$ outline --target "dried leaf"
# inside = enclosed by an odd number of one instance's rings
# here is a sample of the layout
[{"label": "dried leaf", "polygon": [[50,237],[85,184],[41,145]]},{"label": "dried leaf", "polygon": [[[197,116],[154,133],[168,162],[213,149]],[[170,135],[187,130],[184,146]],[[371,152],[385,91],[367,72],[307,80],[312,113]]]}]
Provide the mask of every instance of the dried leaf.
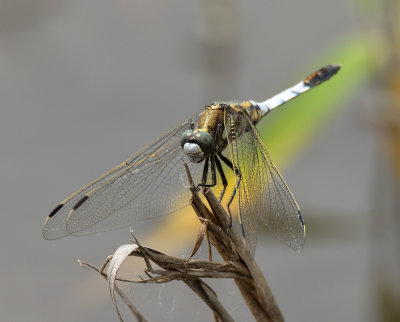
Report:
[{"label": "dried leaf", "polygon": [[116,287],[115,283],[118,271],[120,267],[123,262],[133,251],[137,250],[139,246],[136,244],[128,244],[124,245],[121,245],[115,252],[109,264],[107,273],[107,277],[111,298],[117,313],[120,321],[123,321],[122,317],[120,313],[116,302],[115,293],[115,287]]},{"label": "dried leaf", "polygon": [[191,254],[188,259],[189,260],[196,254],[204,239],[207,229],[207,222],[203,222],[201,226],[199,228],[198,233],[194,247]]}]

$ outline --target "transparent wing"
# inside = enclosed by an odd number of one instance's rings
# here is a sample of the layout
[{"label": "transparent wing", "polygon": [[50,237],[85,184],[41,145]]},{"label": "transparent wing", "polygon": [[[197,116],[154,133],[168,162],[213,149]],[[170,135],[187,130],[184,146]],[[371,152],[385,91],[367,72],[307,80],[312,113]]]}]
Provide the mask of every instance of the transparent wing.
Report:
[{"label": "transparent wing", "polygon": [[241,178],[237,187],[240,219],[246,244],[249,250],[254,253],[257,241],[257,230],[258,218],[262,221],[275,237],[297,251],[303,249],[305,234],[305,226],[299,208],[283,178],[270,158],[257,130],[245,113],[236,111],[228,107],[225,112],[225,123],[231,157],[235,168],[239,169]]},{"label": "transparent wing", "polygon": [[[184,185],[185,178],[181,175],[185,173],[182,161],[184,154],[180,146],[180,137],[183,131],[187,130],[192,122],[196,125],[202,113],[197,113],[187,120],[174,127],[170,131],[139,151],[123,163],[114,168],[78,191],[59,204],[46,219],[43,229],[43,236],[47,239],[56,239],[70,234],[77,235],[87,234],[124,227],[144,219],[166,215],[188,205],[190,198],[190,192]],[[195,180],[200,181],[203,165],[189,162],[190,170]]]}]

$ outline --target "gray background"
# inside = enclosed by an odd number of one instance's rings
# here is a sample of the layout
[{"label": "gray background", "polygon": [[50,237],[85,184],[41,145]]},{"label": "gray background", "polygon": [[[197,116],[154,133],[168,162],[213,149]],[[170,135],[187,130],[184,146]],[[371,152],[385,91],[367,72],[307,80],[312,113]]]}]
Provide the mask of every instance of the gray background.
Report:
[{"label": "gray background", "polygon": [[[77,265],[74,261],[79,258],[98,264],[119,245],[129,239],[127,231],[80,238],[67,238],[51,242],[42,239],[41,227],[49,211],[72,192],[123,160],[177,121],[217,99],[264,99],[289,85],[306,71],[305,66],[319,67],[314,62],[340,38],[357,29],[353,10],[346,0],[262,1],[236,1],[239,16],[233,19],[235,79],[225,77],[228,86],[216,88],[210,85],[205,48],[211,48],[202,1],[106,1],[2,0],[0,4],[0,143],[1,209],[0,246],[2,257],[1,273],[0,312],[3,321],[99,321],[116,320],[105,283]],[[370,220],[373,153],[372,138],[365,121],[368,104],[368,90],[358,90],[291,167],[283,171],[311,228],[304,252],[297,254],[274,240],[260,238],[256,257],[268,280],[287,321],[366,321],[373,310],[369,296],[370,258]],[[211,314],[183,288],[176,288],[167,296],[167,286],[152,293],[145,290],[137,292],[149,302],[144,310],[150,320],[211,320]],[[239,321],[247,318],[245,305],[230,299],[241,296],[229,285],[230,310]],[[215,79],[223,80],[225,76],[219,74],[217,65]]]}]

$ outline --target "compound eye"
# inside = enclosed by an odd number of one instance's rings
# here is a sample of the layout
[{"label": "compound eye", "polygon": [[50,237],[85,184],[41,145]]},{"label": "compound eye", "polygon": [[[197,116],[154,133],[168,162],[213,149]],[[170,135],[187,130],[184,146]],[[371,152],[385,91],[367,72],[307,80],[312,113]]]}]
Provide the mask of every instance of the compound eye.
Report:
[{"label": "compound eye", "polygon": [[207,132],[199,131],[194,136],[199,145],[204,152],[208,155],[212,154],[214,152],[215,146],[214,140],[212,136]]},{"label": "compound eye", "polygon": [[181,147],[183,148],[184,144],[188,142],[191,137],[192,139],[193,135],[193,131],[189,129],[190,130],[185,130],[182,134],[180,140]]}]

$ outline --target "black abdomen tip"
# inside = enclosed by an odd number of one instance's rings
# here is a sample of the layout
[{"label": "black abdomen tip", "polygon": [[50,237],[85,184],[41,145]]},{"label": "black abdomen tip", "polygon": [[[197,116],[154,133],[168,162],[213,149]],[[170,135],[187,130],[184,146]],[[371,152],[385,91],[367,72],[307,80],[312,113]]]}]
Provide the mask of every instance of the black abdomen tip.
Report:
[{"label": "black abdomen tip", "polygon": [[317,71],[311,74],[304,80],[304,84],[309,86],[312,87],[316,86],[325,81],[328,80],[340,70],[341,66],[342,65],[328,65],[321,68]]}]

